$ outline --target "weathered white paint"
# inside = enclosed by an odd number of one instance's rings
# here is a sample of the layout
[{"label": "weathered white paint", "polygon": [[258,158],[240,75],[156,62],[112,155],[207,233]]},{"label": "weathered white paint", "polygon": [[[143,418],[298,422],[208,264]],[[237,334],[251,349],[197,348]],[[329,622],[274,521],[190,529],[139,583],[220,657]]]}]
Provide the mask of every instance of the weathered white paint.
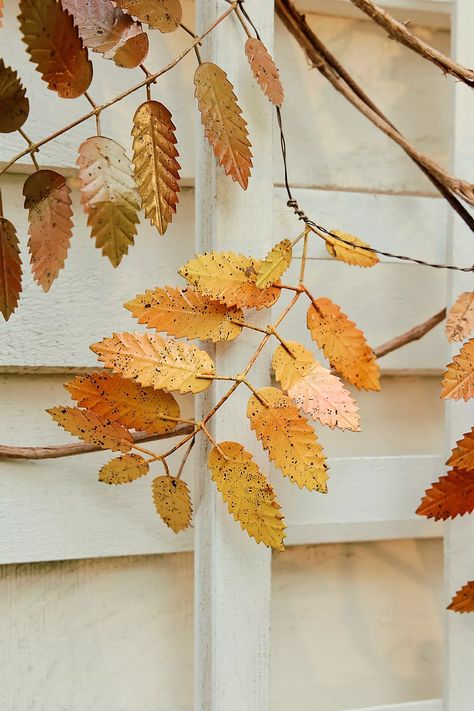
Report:
[{"label": "weathered white paint", "polygon": [[438,699],[432,699],[432,700],[410,703],[411,702],[391,705],[386,705],[354,710],[355,711],[442,711],[442,701]]},{"label": "weathered white paint", "polygon": [[[412,24],[419,25],[424,27],[449,29],[451,21],[451,2],[447,0],[378,0],[377,4],[385,9],[393,16],[403,22],[408,21]],[[332,16],[347,17],[370,20],[369,18],[352,5],[350,0],[297,0],[297,7],[303,12],[320,13]]]}]

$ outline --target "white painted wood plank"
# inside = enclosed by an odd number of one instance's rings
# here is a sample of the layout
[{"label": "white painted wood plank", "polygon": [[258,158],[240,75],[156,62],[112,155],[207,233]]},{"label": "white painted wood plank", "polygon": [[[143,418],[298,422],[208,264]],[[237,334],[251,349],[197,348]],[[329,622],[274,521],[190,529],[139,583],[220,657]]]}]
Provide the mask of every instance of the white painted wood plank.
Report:
[{"label": "white painted wood plank", "polygon": [[432,700],[422,701],[410,703],[411,702],[391,705],[387,705],[371,707],[367,707],[362,709],[355,709],[350,711],[442,711],[442,701],[438,699],[434,699]]},{"label": "white painted wood plank", "polygon": [[[377,4],[385,9],[396,18],[403,22],[408,21],[415,25],[432,28],[449,29],[451,20],[451,2],[447,0],[378,0]],[[297,7],[302,12],[326,14],[332,16],[355,18],[370,21],[369,18],[355,8],[349,0],[298,0]]]}]

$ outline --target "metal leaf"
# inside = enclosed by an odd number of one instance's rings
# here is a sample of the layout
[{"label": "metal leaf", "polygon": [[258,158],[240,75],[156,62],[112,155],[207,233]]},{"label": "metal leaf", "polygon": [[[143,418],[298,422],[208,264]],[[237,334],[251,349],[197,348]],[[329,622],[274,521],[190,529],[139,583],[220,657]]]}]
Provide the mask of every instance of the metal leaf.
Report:
[{"label": "metal leaf", "polygon": [[0,310],[7,321],[16,308],[20,297],[21,289],[22,272],[19,242],[15,228],[11,222],[0,216]]},{"label": "metal leaf", "polygon": [[461,440],[456,443],[457,446],[454,448],[447,464],[455,468],[466,470],[474,470],[474,426],[470,432],[466,433]]},{"label": "metal leaf", "polygon": [[416,513],[437,520],[446,520],[472,513],[474,509],[474,471],[466,471],[459,469],[453,469],[427,489]]},{"label": "metal leaf", "polygon": [[177,533],[189,527],[192,515],[192,507],[189,489],[186,483],[181,479],[174,477],[166,476],[162,476],[154,479],[152,483],[152,492],[154,502],[157,512],[167,526]]},{"label": "metal leaf", "polygon": [[441,398],[458,400],[462,398],[466,401],[474,397],[474,338],[465,343],[460,352],[454,357],[452,362],[448,366],[446,371],[443,376]]},{"label": "metal leaf", "polygon": [[246,42],[245,49],[250,66],[255,77],[258,83],[269,100],[274,104],[279,107],[283,104],[284,92],[279,75],[279,71],[272,57],[269,53],[262,41],[256,38],[249,38]]},{"label": "metal leaf", "polygon": [[474,581],[470,581],[459,590],[453,598],[447,609],[459,613],[474,613]]},{"label": "metal leaf", "polygon": [[113,451],[120,451],[126,454],[131,448],[134,440],[128,430],[115,422],[110,422],[99,418],[93,413],[87,410],[83,410],[76,407],[61,406],[46,410],[54,420],[69,433],[87,442],[103,449],[109,449]]},{"label": "metal leaf", "polygon": [[143,457],[135,453],[131,453],[113,459],[101,468],[99,474],[99,481],[111,485],[118,485],[130,483],[146,475],[149,471],[149,465]]},{"label": "metal leaf", "polygon": [[3,59],[0,59],[0,133],[10,133],[16,131],[21,128],[27,119],[29,114],[29,101],[26,95],[26,90],[23,86],[18,76],[16,71],[5,65]]},{"label": "metal leaf", "polygon": [[131,15],[146,24],[153,29],[157,29],[165,33],[171,32],[177,29],[182,19],[182,9],[180,0],[114,0],[114,4],[125,12]]},{"label": "metal leaf", "polygon": [[457,299],[449,311],[446,324],[446,334],[450,342],[461,341],[469,336],[474,327],[474,292],[463,292]]},{"label": "metal leaf", "polygon": [[362,267],[372,267],[379,263],[379,259],[377,254],[361,248],[364,247],[370,247],[367,243],[355,236],[339,230],[330,230],[335,235],[345,241],[340,241],[329,235],[324,235],[327,250],[331,256],[350,265]]},{"label": "metal leaf", "polygon": [[266,288],[276,283],[289,267],[292,260],[292,251],[291,242],[285,239],[273,247],[265,259],[260,265],[256,278],[256,286],[261,289]]}]

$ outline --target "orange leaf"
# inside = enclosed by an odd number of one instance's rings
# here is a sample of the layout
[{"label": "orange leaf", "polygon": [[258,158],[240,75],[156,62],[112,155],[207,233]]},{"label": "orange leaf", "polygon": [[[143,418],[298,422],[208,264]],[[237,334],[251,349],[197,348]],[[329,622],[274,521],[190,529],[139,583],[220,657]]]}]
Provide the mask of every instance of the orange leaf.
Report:
[{"label": "orange leaf", "polygon": [[126,453],[131,449],[133,443],[133,439],[130,433],[126,429],[116,422],[103,421],[92,412],[74,407],[61,406],[46,410],[58,424],[71,434],[78,437],[84,441],[104,449]]},{"label": "orange leaf", "polygon": [[19,78],[16,71],[5,65],[3,59],[0,59],[0,133],[8,133],[16,131],[21,128],[27,119],[29,114],[29,101],[26,95],[26,91]]},{"label": "orange leaf", "polygon": [[252,71],[258,83],[261,87],[264,93],[272,103],[281,108],[284,97],[284,91],[280,79],[278,70],[272,57],[261,40],[254,38],[249,38],[246,42],[245,49]]},{"label": "orange leaf", "polygon": [[452,454],[447,463],[447,465],[457,468],[467,470],[474,470],[474,426],[470,432],[466,433],[463,438],[456,443],[457,447],[453,449]]},{"label": "orange leaf", "polygon": [[4,0],[0,0],[0,29],[3,25],[3,20],[4,4]]},{"label": "orange leaf", "polygon": [[177,29],[182,19],[182,9],[180,0],[114,0],[114,4],[119,7],[125,12],[135,17],[153,29],[157,29],[164,33],[171,32]]},{"label": "orange leaf", "polygon": [[340,238],[339,240],[330,235],[324,234],[324,238],[327,250],[331,256],[350,265],[362,267],[371,267],[376,265],[379,261],[377,254],[364,248],[371,246],[358,237],[339,230],[331,230],[332,234]]},{"label": "orange leaf", "polygon": [[470,581],[456,593],[447,609],[459,613],[474,613],[474,581]]},{"label": "orange leaf", "polygon": [[345,379],[359,389],[371,390],[380,391],[379,370],[374,353],[367,343],[363,334],[347,316],[341,311],[339,307],[327,298],[320,298],[309,308],[307,316],[307,324],[313,338],[336,371]]},{"label": "orange leaf", "polygon": [[446,334],[450,342],[461,341],[469,336],[474,327],[474,292],[464,292],[458,298],[449,311],[446,324]]},{"label": "orange leaf", "polygon": [[434,483],[430,489],[426,490],[425,495],[416,513],[437,520],[453,519],[459,515],[461,516],[474,510],[474,471],[467,471],[459,469],[454,469],[449,472],[447,476],[441,477],[438,481]]},{"label": "orange leaf", "polygon": [[99,475],[99,481],[111,485],[118,485],[132,482],[146,475],[149,470],[149,465],[143,457],[137,454],[131,453],[113,459],[101,468]]},{"label": "orange leaf", "polygon": [[448,365],[447,370],[443,375],[441,398],[458,400],[462,398],[466,401],[474,396],[474,338],[464,344],[459,354],[454,357],[453,362]]},{"label": "orange leaf", "polygon": [[189,489],[186,483],[181,479],[168,476],[161,476],[153,480],[152,485],[153,498],[157,512],[163,520],[176,534],[190,526],[192,514],[192,506]]},{"label": "orange leaf", "polygon": [[11,222],[0,216],[0,310],[7,321],[16,308],[18,303],[21,290],[21,285],[22,273],[20,251],[19,243],[15,228]]}]

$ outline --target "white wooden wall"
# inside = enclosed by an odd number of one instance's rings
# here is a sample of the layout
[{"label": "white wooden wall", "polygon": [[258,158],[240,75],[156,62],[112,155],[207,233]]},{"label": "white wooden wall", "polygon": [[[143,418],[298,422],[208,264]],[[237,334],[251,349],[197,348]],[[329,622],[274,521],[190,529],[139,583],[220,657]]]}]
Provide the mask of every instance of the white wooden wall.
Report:
[{"label": "white wooden wall", "polygon": [[[332,466],[331,494],[317,498],[294,490],[276,474],[273,480],[286,513],[290,550],[273,557],[271,582],[269,556],[242,537],[202,479],[202,467],[196,462],[197,495],[205,497],[196,522],[199,545],[196,578],[192,569],[193,530],[175,537],[156,520],[146,481],[113,492],[95,481],[102,454],[60,461],[0,464],[0,706],[10,711],[110,710],[179,711],[256,710],[341,711],[345,709],[424,711],[441,710],[442,682],[442,612],[448,593],[442,586],[441,528],[413,515],[423,489],[442,472],[446,451],[443,407],[439,400],[439,374],[450,357],[440,326],[424,339],[385,358],[382,394],[357,394],[364,429],[360,435],[319,430]],[[219,40],[204,47],[230,73],[256,141],[256,179],[244,197],[212,170],[209,184],[195,175],[196,115],[191,77],[195,61],[191,55],[152,91],[169,106],[177,126],[184,186],[178,215],[164,241],[143,223],[134,248],[117,272],[95,250],[76,202],[76,228],[68,264],[50,293],[44,297],[27,273],[21,307],[7,325],[0,325],[0,439],[7,444],[56,443],[66,439],[43,410],[66,399],[61,386],[68,372],[95,364],[87,345],[112,331],[136,326],[120,305],[144,287],[177,282],[176,268],[208,239],[207,224],[217,230],[227,213],[207,214],[207,200],[195,220],[195,184],[199,197],[215,189],[235,197],[252,218],[258,199],[265,207],[255,222],[242,215],[242,226],[225,237],[261,257],[271,243],[297,234],[298,226],[285,206],[280,158],[275,136],[271,186],[266,106],[238,53],[239,26],[227,25]],[[378,247],[439,261],[447,259],[450,224],[445,206],[412,163],[340,98],[316,72],[309,70],[299,48],[277,22],[274,49],[286,90],[285,122],[288,134],[290,173],[300,204],[323,224],[360,234]],[[384,36],[343,0],[300,0],[316,30],[386,112],[417,146],[448,166],[452,149],[452,83],[434,68]],[[315,293],[334,298],[364,329],[375,346],[443,308],[448,284],[445,274],[387,260],[369,273],[330,261],[320,245],[313,245],[308,280]],[[48,94],[25,54],[16,27],[17,2],[7,0],[1,54],[25,78],[33,110],[25,129],[36,140],[87,110],[85,100],[65,103]],[[472,653],[472,632],[465,618],[450,620],[453,656],[447,660],[446,711],[471,711],[462,657]],[[449,5],[441,0],[391,0],[384,4],[423,24],[418,31],[435,46],[450,52]],[[95,127],[83,126],[41,151],[40,162],[74,175],[77,146]],[[16,223],[26,253],[26,219],[20,190],[30,164],[24,162],[2,181],[6,215]],[[96,74],[91,94],[97,101],[111,97],[139,77],[94,57]],[[461,142],[455,154],[457,172],[472,178],[472,162],[467,159],[470,125],[465,86],[456,87],[456,121]],[[140,97],[134,97],[103,118],[103,130],[129,148],[131,117]],[[154,36],[148,66],[159,68],[175,55],[187,38]],[[268,0],[247,0],[269,45],[272,33]],[[449,593],[462,583],[469,551],[450,558]],[[202,555],[210,515],[220,530],[212,561]],[[239,640],[258,642],[258,676],[252,674],[252,650],[232,645],[224,655],[226,639]],[[1,137],[0,163],[24,146],[15,136]],[[287,334],[306,341],[302,311],[287,325]],[[461,27],[473,22],[469,0],[458,0]],[[202,4],[201,23],[226,4],[214,0]],[[194,3],[185,0],[186,23],[194,25]],[[203,622],[216,625],[213,639],[205,639]],[[193,653],[193,619],[196,624],[195,649],[210,653],[197,659]],[[227,554],[242,567],[233,571],[223,565]],[[224,420],[219,426],[219,439],[235,424]],[[264,645],[271,624],[271,666]],[[197,703],[193,706],[193,668],[197,669]],[[459,549],[457,528],[448,535],[454,549]],[[459,251],[455,261],[473,261]],[[193,580],[198,588],[193,612]],[[474,64],[465,48],[464,63]]]}]

